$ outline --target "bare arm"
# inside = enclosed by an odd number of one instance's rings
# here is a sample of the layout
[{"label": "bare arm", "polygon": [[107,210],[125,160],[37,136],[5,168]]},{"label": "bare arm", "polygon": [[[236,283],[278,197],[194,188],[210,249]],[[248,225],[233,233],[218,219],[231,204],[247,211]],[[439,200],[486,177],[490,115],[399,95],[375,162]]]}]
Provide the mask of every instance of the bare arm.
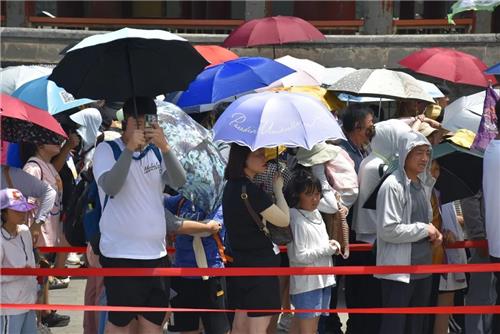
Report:
[{"label": "bare arm", "polygon": [[276,204],[274,204],[270,207],[260,213],[266,221],[276,226],[285,227],[289,225],[290,219],[289,208],[286,201],[282,190],[283,186],[283,182],[280,176],[281,181],[274,182],[274,192],[276,200]]}]

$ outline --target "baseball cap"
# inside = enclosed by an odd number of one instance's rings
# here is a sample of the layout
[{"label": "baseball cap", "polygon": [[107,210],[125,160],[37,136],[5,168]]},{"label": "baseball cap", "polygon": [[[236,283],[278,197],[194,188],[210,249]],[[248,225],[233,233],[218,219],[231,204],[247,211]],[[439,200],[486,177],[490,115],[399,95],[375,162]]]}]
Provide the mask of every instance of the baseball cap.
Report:
[{"label": "baseball cap", "polygon": [[33,210],[36,206],[27,202],[26,198],[22,194],[18,189],[7,188],[0,190],[0,195],[1,209],[10,209],[21,212],[25,212]]}]

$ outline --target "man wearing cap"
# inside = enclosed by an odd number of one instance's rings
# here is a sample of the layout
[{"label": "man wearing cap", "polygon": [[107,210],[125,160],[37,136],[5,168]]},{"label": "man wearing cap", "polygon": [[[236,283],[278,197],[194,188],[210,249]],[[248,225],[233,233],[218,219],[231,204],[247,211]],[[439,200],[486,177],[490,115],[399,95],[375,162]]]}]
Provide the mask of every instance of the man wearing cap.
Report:
[{"label": "man wearing cap", "polygon": [[[0,189],[1,215],[1,231],[0,254],[1,268],[35,268],[35,262],[32,239],[27,224],[28,213],[36,207],[28,202],[19,190],[10,188]],[[35,277],[31,276],[8,276],[2,275],[0,278],[1,283],[0,287],[2,303],[31,304],[35,304],[37,295],[37,283]],[[34,310],[23,310],[2,308],[0,311],[0,328],[3,333],[22,334],[37,333],[36,320],[36,315]]]}]

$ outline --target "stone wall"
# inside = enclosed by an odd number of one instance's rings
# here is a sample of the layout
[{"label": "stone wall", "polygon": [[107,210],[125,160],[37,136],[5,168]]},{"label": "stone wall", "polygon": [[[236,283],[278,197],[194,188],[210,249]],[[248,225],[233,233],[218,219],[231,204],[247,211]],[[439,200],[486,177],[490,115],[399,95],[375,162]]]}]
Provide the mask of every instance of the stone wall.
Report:
[{"label": "stone wall", "polygon": [[[300,58],[308,58],[329,67],[340,66],[348,66],[360,68],[399,68],[397,62],[407,55],[422,48],[438,46],[457,49],[477,56],[490,66],[500,61],[500,34],[469,34],[465,35],[362,35],[350,36],[344,35],[328,36],[326,41],[314,43],[290,44],[275,47],[274,51],[277,58],[288,54]],[[1,46],[1,58],[2,66],[13,64],[21,64],[44,63],[48,64],[57,63],[61,57],[59,53],[68,45],[77,42],[83,38],[100,32],[96,31],[53,29],[8,28],[0,28]],[[227,35],[194,35],[182,35],[195,44],[221,44]],[[273,57],[273,47],[265,47],[232,49],[241,56],[258,56]]]}]

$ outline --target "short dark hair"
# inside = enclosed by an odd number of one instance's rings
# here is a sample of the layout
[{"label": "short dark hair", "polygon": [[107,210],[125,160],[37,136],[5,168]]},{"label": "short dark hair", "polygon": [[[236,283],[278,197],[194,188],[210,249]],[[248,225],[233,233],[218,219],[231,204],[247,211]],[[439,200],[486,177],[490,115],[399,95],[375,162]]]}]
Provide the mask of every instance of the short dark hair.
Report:
[{"label": "short dark hair", "polygon": [[24,166],[30,158],[36,155],[39,148],[39,145],[29,142],[21,142],[19,148],[19,157],[22,164]]},{"label": "short dark hair", "polygon": [[299,204],[300,194],[305,192],[308,193],[315,191],[322,193],[322,188],[320,180],[308,169],[304,168],[299,168],[295,170],[295,171],[290,182],[288,184],[285,190],[285,197],[287,201],[288,206],[292,208],[296,208]]},{"label": "short dark hair", "polygon": [[[127,100],[123,106],[123,110],[124,118],[126,119],[129,117],[135,117],[135,115],[157,114],[157,108],[153,98],[149,97],[132,97]],[[134,98],[137,109],[137,113],[135,112],[134,103]]]},{"label": "short dark hair", "polygon": [[245,176],[244,170],[246,166],[246,161],[251,151],[248,147],[239,145],[235,143],[232,143],[231,146],[227,164],[225,170],[224,178],[227,180],[232,180],[240,178]]},{"label": "short dark hair", "polygon": [[342,126],[345,132],[349,133],[355,130],[360,124],[369,114],[373,115],[373,112],[371,108],[358,104],[351,104],[346,108],[342,111],[341,116],[342,122]]}]

